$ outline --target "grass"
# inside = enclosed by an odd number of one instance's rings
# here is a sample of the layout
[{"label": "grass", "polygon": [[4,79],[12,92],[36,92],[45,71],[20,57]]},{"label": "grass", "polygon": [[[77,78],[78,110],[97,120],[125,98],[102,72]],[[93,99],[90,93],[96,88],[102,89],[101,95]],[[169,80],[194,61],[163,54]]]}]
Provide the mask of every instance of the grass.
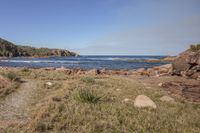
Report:
[{"label": "grass", "polygon": [[[187,102],[183,102],[178,100],[174,103],[169,103],[160,101],[160,97],[166,95],[166,92],[155,86],[150,89],[145,88],[143,84],[136,80],[131,80],[123,78],[108,76],[90,76],[90,78],[85,78],[85,76],[67,76],[59,72],[51,71],[46,72],[37,70],[32,70],[32,75],[33,73],[38,77],[25,76],[20,78],[31,78],[36,81],[37,81],[39,89],[43,92],[38,101],[37,106],[33,105],[32,114],[28,123],[21,128],[16,128],[23,132],[32,132],[36,133],[45,132],[55,133],[53,132],[88,133],[136,133],[140,132],[167,133],[175,133],[173,132],[182,133],[198,133],[200,130],[200,105]],[[135,108],[133,102],[136,96],[142,94],[147,95],[157,104],[157,109],[152,110],[148,108],[142,109]],[[59,87],[48,89],[43,85],[47,82],[52,80],[56,83],[60,84]],[[122,101],[126,98],[132,99],[131,101],[126,103]],[[57,98],[60,100],[53,100],[53,98]],[[91,79],[96,82],[90,81]],[[106,97],[102,96],[106,95]]]},{"label": "grass", "polygon": [[1,72],[1,74],[4,79],[0,79],[0,99],[4,98],[8,95],[15,91],[19,88],[20,83],[19,80],[20,82],[20,77],[18,77],[18,75],[13,72],[7,71],[9,72]]},{"label": "grass", "polygon": [[85,88],[83,89],[79,89],[75,92],[74,97],[75,100],[85,103],[91,103],[95,104],[99,102],[103,97],[104,96],[99,96],[95,91],[89,88]]},{"label": "grass", "polygon": [[18,75],[13,72],[7,72],[9,73],[5,73],[4,76],[5,77],[9,79],[9,80],[13,82],[18,81],[20,81],[20,78],[17,76]]},{"label": "grass", "polygon": [[81,80],[82,81],[89,84],[95,84],[95,79],[91,77],[82,77]]},{"label": "grass", "polygon": [[8,95],[15,91],[19,88],[19,83],[14,82],[6,86],[0,86],[0,99],[3,98],[4,98]]}]

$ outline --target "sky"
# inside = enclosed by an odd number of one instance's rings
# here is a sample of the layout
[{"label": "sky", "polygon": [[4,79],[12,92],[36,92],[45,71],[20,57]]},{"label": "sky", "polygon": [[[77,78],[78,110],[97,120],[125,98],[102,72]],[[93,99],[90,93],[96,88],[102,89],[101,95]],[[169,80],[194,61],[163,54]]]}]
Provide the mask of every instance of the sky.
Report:
[{"label": "sky", "polygon": [[200,43],[200,0],[0,0],[0,37],[8,40],[16,44],[24,45],[28,45],[36,47],[41,47],[58,48],[71,50],[83,55],[175,55],[187,49],[192,44]]}]

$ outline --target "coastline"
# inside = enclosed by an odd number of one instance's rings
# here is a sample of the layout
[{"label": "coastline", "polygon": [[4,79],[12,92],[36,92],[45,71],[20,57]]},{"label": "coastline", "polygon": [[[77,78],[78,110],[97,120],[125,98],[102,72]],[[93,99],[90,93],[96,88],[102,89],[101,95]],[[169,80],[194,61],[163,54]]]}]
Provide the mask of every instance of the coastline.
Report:
[{"label": "coastline", "polygon": [[[92,119],[86,119],[86,123],[91,123],[91,129],[94,119],[102,119],[102,116],[106,118],[105,121],[108,121],[107,116],[112,121],[120,115],[133,122],[140,120],[134,117],[136,114],[140,119],[144,114],[142,113],[143,107],[137,107],[135,104],[137,97],[148,97],[155,105],[148,105],[146,110],[148,114],[149,119],[153,117],[160,117],[159,123],[166,122],[170,123],[171,121],[178,114],[173,114],[174,110],[180,111],[181,110],[184,116],[187,114],[188,117],[182,117],[186,123],[195,115],[191,114],[188,114],[188,107],[193,112],[199,113],[192,107],[199,103],[200,103],[200,99],[194,95],[193,88],[200,86],[199,81],[192,79],[188,79],[184,77],[174,76],[171,75],[171,64],[170,64],[147,69],[142,68],[135,70],[109,70],[103,69],[99,70],[97,69],[83,70],[79,68],[71,69],[63,67],[57,68],[47,67],[49,68],[37,68],[33,69],[29,68],[4,67],[0,67],[0,83],[4,88],[7,93],[0,92],[2,98],[0,98],[0,106],[10,113],[5,113],[5,110],[0,111],[0,129],[10,129],[11,125],[13,130],[41,132],[45,130],[40,128],[42,121],[45,125],[54,124],[54,122],[49,114],[53,114],[58,120],[58,124],[61,125],[60,117],[68,123],[69,121],[71,125],[76,125],[76,128],[72,129],[71,131],[77,130],[77,127],[81,127],[79,123],[84,119],[85,112],[90,112],[86,115]],[[85,99],[85,93],[88,95],[100,96],[101,99],[96,102],[91,100]],[[191,90],[184,91],[183,96],[180,88],[183,84],[191,86]],[[69,116],[76,117],[78,123],[74,123],[71,118],[67,118],[61,115],[66,113]],[[134,111],[134,116],[124,116],[124,114],[129,114]],[[169,114],[167,117],[162,117],[168,110]],[[170,89],[171,82],[176,84],[172,84],[173,89],[171,91]],[[78,118],[76,113],[72,113],[75,109],[78,114]],[[114,113],[119,111],[123,112],[122,114]],[[12,79],[20,79],[10,81],[8,77]],[[155,109],[159,113],[152,113]],[[45,127],[46,132],[51,129]],[[193,128],[190,124],[187,128]],[[157,127],[153,121],[152,125]],[[100,117],[98,114],[100,107]],[[24,118],[19,120],[19,116]],[[9,75],[7,78],[3,75]],[[187,108],[183,108],[186,104]],[[5,119],[9,116],[9,120]],[[117,124],[113,126],[119,127]],[[141,128],[146,128],[146,125]],[[17,107],[13,106],[14,103]],[[10,105],[8,106],[2,106],[4,105]],[[153,114],[150,117],[149,114]],[[178,127],[176,125],[174,129]],[[79,129],[80,132],[83,129]],[[140,111],[135,111],[136,110],[142,110]],[[16,112],[18,113],[16,117]],[[174,126],[175,124],[170,125]]]}]

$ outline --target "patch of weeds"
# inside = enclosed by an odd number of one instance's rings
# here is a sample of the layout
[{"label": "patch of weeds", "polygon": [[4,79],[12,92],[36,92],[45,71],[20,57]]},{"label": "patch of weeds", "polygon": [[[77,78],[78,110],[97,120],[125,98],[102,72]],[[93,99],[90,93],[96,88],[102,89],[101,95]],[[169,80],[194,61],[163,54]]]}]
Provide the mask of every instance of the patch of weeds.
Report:
[{"label": "patch of weeds", "polygon": [[99,95],[95,92],[96,91],[87,88],[85,89],[80,89],[75,92],[74,97],[75,100],[85,103],[90,103],[95,104],[99,102],[104,97]]},{"label": "patch of weeds", "polygon": [[96,82],[94,78],[90,77],[84,77],[80,79],[82,80],[80,81],[90,84],[95,84],[95,82]]},{"label": "patch of weeds", "polygon": [[10,72],[6,74],[3,75],[11,81],[16,81],[14,82],[19,81],[20,81],[20,78],[17,76],[18,75],[12,72]]}]

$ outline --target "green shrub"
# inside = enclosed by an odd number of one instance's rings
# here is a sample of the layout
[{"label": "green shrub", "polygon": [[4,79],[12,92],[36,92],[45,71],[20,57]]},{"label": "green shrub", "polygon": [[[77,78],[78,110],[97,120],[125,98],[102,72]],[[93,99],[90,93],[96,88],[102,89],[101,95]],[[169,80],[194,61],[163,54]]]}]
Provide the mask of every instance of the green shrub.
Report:
[{"label": "green shrub", "polygon": [[103,96],[96,95],[98,94],[94,92],[95,91],[87,88],[85,89],[81,89],[77,90],[77,91],[74,96],[74,99],[81,102],[87,103],[91,103],[95,104],[100,101],[103,97]]},{"label": "green shrub", "polygon": [[91,77],[85,77],[81,78],[81,82],[82,81],[86,83],[93,84],[95,83],[95,79],[94,79]]},{"label": "green shrub", "polygon": [[200,44],[196,44],[198,45],[191,45],[190,48],[193,52],[196,52],[200,50]]}]

